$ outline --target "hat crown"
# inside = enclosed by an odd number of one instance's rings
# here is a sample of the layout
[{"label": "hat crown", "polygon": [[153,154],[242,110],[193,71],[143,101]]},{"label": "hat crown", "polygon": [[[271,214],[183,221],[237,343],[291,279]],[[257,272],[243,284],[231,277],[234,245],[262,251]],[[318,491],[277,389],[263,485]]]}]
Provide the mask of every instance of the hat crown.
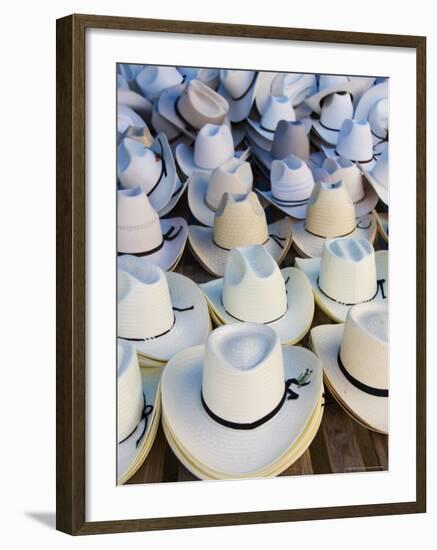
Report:
[{"label": "hat crown", "polygon": [[324,161],[322,169],[327,171],[330,177],[330,181],[343,181],[351,197],[354,204],[362,200],[365,194],[364,184],[362,174],[357,165],[348,159],[341,157],[335,158],[328,158]]},{"label": "hat crown", "polygon": [[320,181],[315,183],[313,191],[308,204],[307,213],[305,224],[306,229],[317,236],[328,238],[332,238],[344,236],[352,232],[355,228],[355,209],[351,197],[342,181],[338,181],[333,183],[329,182]]},{"label": "hat crown", "polygon": [[124,188],[131,188],[140,185],[146,193],[152,190],[161,176],[163,168],[163,159],[153,151],[138,140],[131,137],[125,137],[118,146],[117,164],[118,172],[118,177]]},{"label": "hat crown", "polygon": [[326,241],[322,253],[318,286],[329,297],[334,300],[347,305],[356,304],[370,300],[374,297],[377,291],[377,276],[374,250],[372,244],[365,239],[340,238]]},{"label": "hat crown", "polygon": [[375,137],[382,139],[386,139],[388,132],[388,127],[389,123],[388,118],[389,114],[388,107],[388,98],[383,98],[376,102],[372,107],[369,112],[368,119],[371,129]]},{"label": "hat crown", "polygon": [[205,83],[197,79],[192,79],[185,87],[177,103],[177,107],[182,116],[195,128],[199,130],[206,124],[214,124],[219,125],[223,123],[229,110],[229,106],[226,100]]},{"label": "hat crown", "polygon": [[364,162],[372,159],[373,155],[373,144],[370,126],[367,120],[345,119],[340,130],[336,149],[339,155],[343,156],[351,160]]},{"label": "hat crown", "polygon": [[278,199],[283,200],[293,200],[308,199],[312,192],[314,185],[314,181],[312,173],[307,164],[295,155],[290,155],[283,160],[273,160],[271,167],[271,187],[273,196]]},{"label": "hat crown", "polygon": [[211,170],[219,166],[234,156],[234,148],[232,135],[229,126],[225,125],[219,125],[207,124],[202,127],[197,136],[194,146],[194,163],[201,168]]},{"label": "hat crown", "polygon": [[388,189],[388,179],[389,175],[388,166],[388,147],[382,153],[373,168],[371,173],[375,180],[382,186]]},{"label": "hat crown", "polygon": [[323,99],[320,116],[320,122],[329,129],[340,130],[341,127],[344,120],[352,118],[353,114],[353,107],[352,98],[350,94],[346,92],[337,92],[327,96]]},{"label": "hat crown", "polygon": [[206,203],[214,210],[218,209],[224,193],[240,195],[247,195],[252,189],[253,179],[253,175],[250,163],[234,157],[218,167],[213,171],[208,184],[206,195]]},{"label": "hat crown", "polygon": [[158,214],[153,208],[142,188],[138,187],[128,189],[118,190],[117,195],[117,243],[118,251],[124,253],[136,253],[143,252],[154,249],[162,243],[162,232]]},{"label": "hat crown", "polygon": [[140,421],[143,407],[143,391],[140,370],[136,352],[134,347],[129,341],[118,340],[117,345],[117,423],[118,441],[119,443],[129,436],[136,427]]},{"label": "hat crown", "polygon": [[308,160],[310,150],[309,141],[305,125],[302,121],[292,121],[280,120],[277,125],[272,144],[271,154],[274,159],[283,159],[292,153],[303,160]]},{"label": "hat crown", "polygon": [[285,96],[272,96],[271,94],[268,98],[261,117],[261,126],[269,131],[274,132],[280,120],[293,121],[295,120],[295,112],[289,99]]},{"label": "hat crown", "polygon": [[244,423],[251,423],[259,420],[274,410],[284,394],[285,386],[282,352],[279,337],[272,328],[258,324],[243,323],[219,327],[210,334],[206,345],[203,366],[202,393],[205,403],[214,414],[229,422]]},{"label": "hat crown", "polygon": [[343,75],[320,75],[319,82],[319,91],[323,91],[331,88],[335,88],[339,86],[346,86],[346,89],[350,85],[350,81],[348,77]]},{"label": "hat crown", "polygon": [[146,67],[137,74],[136,81],[143,94],[150,100],[156,99],[163,90],[181,83],[183,78],[179,71],[175,67],[167,66],[153,66],[151,65]]},{"label": "hat crown", "polygon": [[259,244],[264,244],[269,239],[268,228],[265,213],[255,193],[251,192],[244,196],[233,195],[228,193],[224,194],[214,219],[213,234],[214,242],[219,246],[228,250],[238,246],[245,246]]},{"label": "hat crown", "polygon": [[118,316],[118,334],[119,338],[136,339],[144,339],[158,337],[173,327],[174,319],[171,298],[166,275],[163,270],[154,264],[144,259],[129,255],[118,257],[118,283],[117,294]]},{"label": "hat crown", "polygon": [[353,377],[364,384],[379,389],[388,389],[389,382],[388,361],[388,306],[384,303],[373,303],[371,304],[361,304],[351,307],[346,318],[340,352],[340,358],[344,366]]},{"label": "hat crown", "polygon": [[315,91],[316,85],[316,80],[314,75],[310,74],[288,73],[279,73],[272,82],[271,90],[273,95],[285,96],[289,98],[293,106],[297,106],[311,93]]},{"label": "hat crown", "polygon": [[220,70],[220,78],[221,82],[228,92],[233,100],[238,98],[246,92],[253,83],[256,74],[255,71],[237,70],[226,70]]},{"label": "hat crown", "polygon": [[224,277],[222,299],[225,310],[238,320],[259,323],[269,323],[283,316],[287,309],[287,299],[285,283],[279,267],[264,247],[260,245],[245,247],[238,247],[231,250],[226,266]]}]

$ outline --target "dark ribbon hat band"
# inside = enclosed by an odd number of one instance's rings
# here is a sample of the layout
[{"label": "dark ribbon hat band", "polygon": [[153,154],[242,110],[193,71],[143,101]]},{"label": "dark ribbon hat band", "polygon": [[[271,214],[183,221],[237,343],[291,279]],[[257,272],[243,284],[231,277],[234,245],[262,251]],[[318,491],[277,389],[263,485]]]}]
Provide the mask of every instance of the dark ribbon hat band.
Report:
[{"label": "dark ribbon hat band", "polygon": [[[173,328],[176,322],[176,317],[174,314],[173,318],[173,322],[171,327],[167,330],[157,335],[145,338],[129,338],[121,336],[118,337],[122,338],[122,339],[134,342],[143,342],[156,339],[165,335],[169,333]],[[194,305],[184,308],[182,308],[172,307],[173,311],[182,312],[184,312],[194,310]]]},{"label": "dark ribbon hat band", "polygon": [[137,430],[143,420],[144,420],[144,425],[141,433],[139,437],[136,441],[136,448],[139,444],[146,432],[147,428],[148,421],[148,417],[152,412],[154,408],[153,405],[146,404],[146,397],[143,391],[143,407],[140,419],[138,423],[129,435],[119,442],[119,445],[127,441]]},{"label": "dark ribbon hat band", "polygon": [[319,276],[317,279],[317,286],[320,291],[325,296],[329,299],[341,305],[347,306],[351,306],[356,305],[360,303],[365,303],[370,302],[375,299],[380,290],[383,299],[387,299],[384,291],[384,287],[385,279],[377,279],[377,286],[376,291],[372,298],[365,300],[361,302],[353,303],[345,303],[337,300],[328,295],[320,286],[319,281]]},{"label": "dark ribbon hat band", "polygon": [[175,232],[175,227],[171,226],[167,232],[163,235],[163,239],[161,243],[156,247],[152,249],[145,251],[136,253],[132,252],[118,252],[118,256],[126,255],[126,254],[135,256],[140,257],[151,255],[159,251],[163,247],[165,243],[173,240],[179,235],[182,230],[183,226],[180,226]]},{"label": "dark ribbon hat band", "polygon": [[155,154],[156,157],[161,160],[161,171],[160,175],[158,179],[152,188],[152,189],[147,192],[147,196],[150,196],[156,189],[161,181],[163,176],[167,176],[167,169],[165,160],[164,155],[163,147],[161,142],[158,138],[157,142],[158,141],[160,148],[160,154]]},{"label": "dark ribbon hat band", "polygon": [[[270,238],[282,249],[284,249],[284,244],[283,246],[282,242],[287,240],[286,237],[282,237],[278,235],[274,234],[269,234],[269,239],[268,239],[262,243],[259,243],[263,246],[267,243]],[[231,251],[232,249],[231,248],[227,248],[220,245],[213,239],[212,240],[213,244],[219,248],[226,251]]]},{"label": "dark ribbon hat band", "polygon": [[229,94],[232,100],[234,101],[238,101],[242,99],[248,94],[251,89],[257,78],[257,72],[255,72],[253,77],[248,87],[240,96],[236,97],[235,97],[230,94]]},{"label": "dark ribbon hat band", "polygon": [[239,423],[226,420],[217,415],[209,408],[204,399],[202,391],[201,394],[201,402],[204,409],[211,418],[218,423],[228,428],[242,430],[249,430],[254,429],[264,424],[273,418],[281,409],[286,400],[293,400],[298,399],[299,395],[291,389],[291,385],[293,384],[300,388],[309,384],[308,379],[312,372],[308,369],[297,378],[290,378],[285,381],[285,387],[283,395],[275,408],[265,416],[253,422],[247,423]]},{"label": "dark ribbon hat band", "polygon": [[346,368],[341,359],[340,350],[337,357],[338,365],[342,373],[349,382],[357,388],[366,393],[378,397],[389,397],[389,389],[381,389],[372,387],[365,384],[353,377]]},{"label": "dark ribbon hat band", "polygon": [[[366,160],[349,159],[353,162],[355,162],[361,164],[365,164],[373,161],[374,160],[375,160],[373,155],[370,159]],[[335,150],[335,154],[338,156],[342,156],[336,149]]]}]

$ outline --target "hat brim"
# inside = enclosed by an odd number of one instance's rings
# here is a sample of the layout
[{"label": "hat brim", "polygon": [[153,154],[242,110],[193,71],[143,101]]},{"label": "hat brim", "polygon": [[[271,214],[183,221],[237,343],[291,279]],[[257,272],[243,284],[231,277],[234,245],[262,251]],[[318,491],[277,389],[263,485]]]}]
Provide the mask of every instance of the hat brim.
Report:
[{"label": "hat brim", "polygon": [[[279,319],[269,323],[264,323],[271,327],[278,334],[283,345],[292,345],[300,341],[308,331],[311,325],[314,313],[314,299],[312,289],[305,274],[296,268],[290,267],[281,270],[282,276],[286,282],[287,300],[287,309],[285,314]],[[206,297],[208,304],[221,324],[232,324],[244,322],[242,320],[237,319],[227,312],[223,304],[222,298],[224,279],[220,278],[200,285],[200,286]],[[243,294],[240,298],[243,302],[246,298]],[[246,321],[250,322],[249,318]]]},{"label": "hat brim", "polygon": [[389,217],[388,213],[377,213],[375,212],[377,222],[378,230],[379,233],[385,242],[388,243],[389,241]]},{"label": "hat brim", "polygon": [[[296,258],[296,265],[306,276],[311,284],[316,302],[320,309],[334,321],[338,323],[343,323],[351,306],[349,306],[339,303],[325,295],[319,288],[318,281],[320,273],[321,258],[306,259]],[[385,297],[384,299],[379,290],[376,296],[370,301],[376,303],[385,301],[388,297],[389,290],[388,277],[388,252],[385,250],[375,252],[376,271],[378,280],[385,279],[384,292]]]},{"label": "hat brim", "polygon": [[309,385],[296,389],[300,397],[295,400],[286,400],[279,412],[270,420],[257,428],[249,430],[238,430],[226,427],[214,421],[206,412],[201,402],[201,395],[204,345],[182,351],[167,364],[163,374],[161,390],[163,410],[165,414],[166,422],[175,437],[196,461],[228,477],[237,477],[254,475],[257,471],[269,467],[281,458],[297,440],[307,425],[321,396],[323,386],[321,369],[319,360],[313,353],[302,347],[282,348],[284,361],[285,379],[296,378],[307,369],[312,370],[311,381]]},{"label": "hat brim", "polygon": [[265,107],[267,101],[272,92],[272,84],[274,80],[279,73],[277,72],[271,72],[263,71],[259,72],[257,80],[257,86],[255,94],[255,102],[258,112],[262,113]]},{"label": "hat brim", "polygon": [[[359,167],[362,172],[371,170],[374,166],[376,162],[375,156],[373,150],[373,155],[371,159],[364,163],[359,161],[351,160],[353,162]],[[320,144],[320,147],[327,158],[331,158],[335,159],[341,157],[336,151],[335,147],[325,146],[327,145]]]},{"label": "hat brim", "polygon": [[349,82],[348,84],[346,83],[339,85],[330,87],[318,92],[311,96],[306,98],[304,101],[311,109],[314,113],[321,114],[321,103],[324,98],[335,93],[344,92],[349,92],[353,95],[357,87],[353,82]]},{"label": "hat brim", "polygon": [[[305,221],[293,222],[292,228],[293,238],[293,245],[300,256],[310,258],[314,258],[321,257],[323,248],[326,238],[317,236],[308,232],[305,228]],[[359,239],[366,239],[372,243],[374,242],[376,236],[377,226],[375,217],[372,213],[356,219],[356,226],[354,231],[346,236],[350,238]]]},{"label": "hat brim", "polygon": [[321,139],[327,143],[332,145],[336,145],[337,143],[340,130],[335,130],[329,129],[325,127],[321,124],[320,120],[313,120],[312,123],[314,131],[319,135]]},{"label": "hat brim", "polygon": [[370,170],[363,169],[361,165],[363,175],[366,180],[370,184],[377,194],[382,201],[387,205],[389,205],[389,190],[384,186],[376,179],[375,179]]},{"label": "hat brim", "polygon": [[[161,336],[140,341],[131,341],[138,353],[144,357],[159,361],[167,361],[178,352],[187,347],[199,345],[205,343],[211,329],[208,307],[204,296],[198,285],[188,278],[178,273],[170,272],[166,273],[174,315],[174,323],[170,330]],[[192,308],[184,311],[178,311],[178,309]]]},{"label": "hat brim", "polygon": [[[322,397],[317,405],[311,418],[301,435],[292,445],[287,452],[282,455],[279,460],[269,467],[246,475],[240,475],[239,478],[252,478],[273,477],[278,475],[283,472],[299,459],[309,446],[317,433],[323,417],[324,407],[323,408],[324,398]],[[167,440],[175,455],[186,468],[198,478],[204,480],[210,480],[231,479],[223,473],[214,471],[194,459],[186,450],[180,442],[176,440],[163,415],[162,420],[163,430]]]},{"label": "hat brim", "polygon": [[361,97],[356,107],[354,118],[359,119],[368,120],[370,111],[377,101],[388,97],[388,81],[384,82],[376,85],[374,85],[367,89]]},{"label": "hat brim", "polygon": [[229,117],[231,122],[236,123],[241,122],[248,117],[255,98],[256,85],[258,78],[257,76],[251,84],[244,97],[238,100],[233,99],[229,92],[223,84],[219,84],[218,93],[229,103]]},{"label": "hat brim", "polygon": [[170,200],[163,210],[160,212],[160,216],[164,216],[171,212],[178,202],[182,196],[188,184],[188,179],[183,182],[178,178],[177,179],[176,187]]},{"label": "hat brim", "polygon": [[343,374],[338,364],[338,354],[340,349],[344,328],[344,324],[338,325],[324,325],[313,328],[311,332],[311,342],[313,350],[321,360],[324,373],[339,398],[361,419],[370,427],[383,433],[388,433],[388,398],[374,396],[362,391],[349,382]]},{"label": "hat brim", "polygon": [[188,181],[188,203],[191,212],[199,222],[208,227],[213,227],[214,221],[215,211],[213,210],[207,205],[205,200],[208,188],[209,178],[205,173],[194,172]]},{"label": "hat brim", "polygon": [[284,206],[278,203],[276,199],[273,196],[271,191],[263,191],[256,188],[256,192],[266,199],[269,203],[289,216],[293,218],[298,220],[302,220],[306,218],[306,215],[308,203],[299,206],[293,207]]},{"label": "hat brim", "polygon": [[[266,140],[272,143],[275,135],[275,130],[267,130],[261,127],[261,121],[256,121],[248,117],[247,121],[248,125],[259,135]],[[312,125],[312,121],[308,118],[303,118],[301,120],[305,127],[305,130],[307,134],[310,132]],[[271,151],[271,145],[269,149]]]},{"label": "hat brim", "polygon": [[[159,384],[163,368],[161,365],[154,367],[140,367],[143,390],[147,404],[153,404],[153,410],[151,415],[145,419],[141,420],[134,433],[122,443],[117,445],[117,483],[122,484],[135,474],[146,458],[154,442],[159,424],[161,410]],[[147,427],[137,446],[137,442],[143,431],[145,422],[147,422]]]},{"label": "hat brim", "polygon": [[180,84],[175,86],[168,88],[161,93],[157,105],[158,111],[161,116],[180,130],[186,135],[194,141],[196,130],[183,121],[177,113],[176,108],[176,103],[185,88],[186,84]]},{"label": "hat brim", "polygon": [[[160,219],[160,222],[162,234],[165,235],[173,226],[175,234],[178,230],[179,232],[176,237],[171,240],[164,240],[163,245],[159,250],[153,253],[142,256],[165,271],[173,270],[176,266],[184,250],[188,235],[188,226],[184,218],[177,217],[177,218]],[[137,252],[127,251],[119,251],[125,254],[130,254],[134,255],[138,254]]]},{"label": "hat brim", "polygon": [[[176,159],[179,167],[185,175],[187,177],[191,176],[195,171],[210,175],[214,169],[208,169],[197,166],[194,162],[194,147],[188,145],[183,143],[177,145],[175,152]],[[243,153],[243,151],[234,152],[234,157],[239,158]],[[230,157],[228,160],[233,157]]]},{"label": "hat brim", "polygon": [[[230,251],[219,247],[213,242],[213,228],[190,225],[189,228],[189,244],[194,254],[201,264],[212,274],[217,277],[223,276]],[[279,265],[286,255],[291,245],[291,225],[288,217],[268,225],[269,235],[275,235],[283,240],[280,245],[273,238],[269,238],[262,246],[267,250]]]}]

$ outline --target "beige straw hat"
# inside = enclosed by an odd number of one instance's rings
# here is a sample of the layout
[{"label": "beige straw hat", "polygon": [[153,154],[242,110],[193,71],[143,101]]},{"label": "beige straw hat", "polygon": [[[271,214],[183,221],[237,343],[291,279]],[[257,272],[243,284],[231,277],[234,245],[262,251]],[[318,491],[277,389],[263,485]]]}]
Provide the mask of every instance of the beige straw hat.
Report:
[{"label": "beige straw hat", "polygon": [[186,222],[183,218],[159,219],[158,215],[151,205],[145,193],[140,187],[117,191],[117,249],[119,255],[129,254],[141,257],[147,257],[149,261],[156,264],[166,271],[174,269],[183,253],[188,233],[188,228]]},{"label": "beige straw hat", "polygon": [[161,115],[179,129],[194,139],[197,132],[206,124],[211,124],[220,125],[224,123],[229,111],[229,104],[222,96],[200,80],[194,79],[187,83],[165,90],[160,96],[158,102],[158,110]]},{"label": "beige straw hat", "polygon": [[321,256],[326,239],[337,238],[347,236],[354,239],[366,239],[373,243],[376,235],[376,221],[373,213],[356,219],[354,205],[345,185],[342,181],[331,183],[321,181],[316,183],[307,208],[306,220],[293,223],[292,227],[293,235],[293,244],[298,253],[303,256],[313,258]]},{"label": "beige straw hat", "polygon": [[229,115],[231,122],[240,122],[246,119],[250,112],[255,97],[258,73],[256,71],[240,70],[226,70],[220,70],[220,85],[218,91],[228,103],[230,108]]},{"label": "beige straw hat", "polygon": [[224,275],[227,260],[230,252],[233,248],[258,244],[264,246],[278,264],[283,260],[291,244],[291,225],[289,219],[285,218],[267,226],[265,213],[255,193],[252,192],[245,196],[231,195],[226,192],[215,215],[213,228],[189,225],[189,241],[192,251],[203,266],[212,274],[219,277]]},{"label": "beige straw hat", "polygon": [[301,340],[310,327],[314,312],[314,300],[311,286],[306,277],[300,270],[291,267],[281,270],[268,252],[260,245],[231,249],[226,266],[224,278],[211,281],[200,286],[206,297],[210,308],[221,325],[245,322],[254,322],[268,325],[276,331],[283,345],[291,345]]},{"label": "beige straw hat", "polygon": [[245,477],[265,469],[271,469],[296,442],[308,424],[321,398],[323,385],[320,364],[316,356],[308,350],[300,347],[282,348],[278,336],[272,328],[259,324],[244,323],[220,327],[212,332],[206,345],[186,349],[171,359],[164,370],[161,387],[162,405],[166,424],[174,438],[195,461],[209,469],[220,473],[222,477],[234,478]]},{"label": "beige straw hat", "polygon": [[388,276],[388,251],[379,251],[375,252],[372,245],[368,240],[362,239],[340,238],[325,241],[322,258],[306,259],[296,258],[296,264],[306,275],[313,288],[316,301],[320,308],[332,319],[337,322],[344,322],[348,311],[354,305],[359,303],[384,302],[388,300],[389,287]]},{"label": "beige straw hat", "polygon": [[206,301],[199,287],[189,278],[177,273],[166,273],[146,259],[127,255],[118,258],[117,319],[117,331],[118,337],[133,343],[139,353],[158,361],[166,361],[179,351],[186,347],[205,343],[210,329],[210,320]]},{"label": "beige straw hat", "polygon": [[123,484],[137,471],[149,453],[156,435],[160,417],[160,403],[159,382],[163,367],[140,368],[134,346],[126,341],[118,340],[117,351],[117,484]]},{"label": "beige straw hat", "polygon": [[356,305],[350,309],[344,325],[322,325],[311,330],[311,341],[313,349],[321,360],[325,375],[341,401],[370,427],[384,433],[388,433],[388,400],[389,390],[388,347],[388,307],[386,303],[366,304]]},{"label": "beige straw hat", "polygon": [[188,180],[188,204],[193,215],[204,225],[211,227],[214,225],[214,217],[215,213],[219,207],[223,196],[226,193],[238,195],[247,195],[252,189],[253,175],[250,163],[234,157],[212,171],[211,175],[201,172],[194,172]]},{"label": "beige straw hat", "polygon": [[342,157],[330,158],[326,159],[321,168],[329,174],[329,182],[334,183],[338,181],[343,181],[350,195],[354,205],[355,211],[355,217],[359,217],[367,214],[373,210],[378,201],[378,196],[374,189],[367,181],[363,179],[363,174],[357,165],[348,159]]}]

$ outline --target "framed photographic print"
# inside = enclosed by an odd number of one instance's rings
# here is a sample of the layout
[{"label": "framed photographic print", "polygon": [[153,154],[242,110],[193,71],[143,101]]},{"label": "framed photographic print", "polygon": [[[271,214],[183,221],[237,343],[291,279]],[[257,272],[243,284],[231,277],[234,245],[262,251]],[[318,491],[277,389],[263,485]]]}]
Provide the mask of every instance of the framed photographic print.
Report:
[{"label": "framed photographic print", "polygon": [[57,21],[57,529],[73,535],[425,512],[426,506],[426,307],[426,42],[424,37],[77,15]]}]

